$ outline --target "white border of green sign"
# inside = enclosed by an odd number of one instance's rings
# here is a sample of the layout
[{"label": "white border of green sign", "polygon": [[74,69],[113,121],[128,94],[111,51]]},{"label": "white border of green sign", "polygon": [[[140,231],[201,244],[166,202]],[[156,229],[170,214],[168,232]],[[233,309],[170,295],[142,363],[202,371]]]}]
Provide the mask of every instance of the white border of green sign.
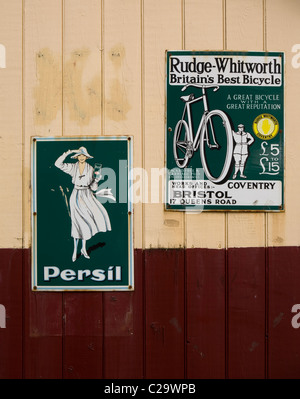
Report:
[{"label": "white border of green sign", "polygon": [[208,211],[284,211],[284,139],[285,135],[284,118],[284,52],[203,51],[174,50],[166,52],[166,111],[165,142],[166,187],[165,210],[197,212]]},{"label": "white border of green sign", "polygon": [[[31,170],[32,202],[31,214],[32,234],[32,289],[35,291],[130,291],[134,290],[134,258],[133,235],[133,197],[132,186],[130,183],[130,175],[133,165],[133,141],[131,136],[89,136],[71,137],[63,136],[61,137],[32,137]],[[85,154],[93,158],[90,154],[94,156],[93,163],[98,162],[102,162],[102,158],[109,159],[109,157],[114,158],[114,166],[123,162],[121,173],[119,168],[117,176],[120,180],[118,188],[114,191],[121,193],[121,185],[125,188],[122,201],[115,193],[110,190],[102,189],[91,195],[100,201],[97,195],[104,197],[108,194],[108,198],[102,199],[103,204],[99,205],[101,210],[107,208],[111,211],[104,211],[109,217],[109,225],[112,219],[111,227],[107,229],[108,233],[98,233],[94,235],[90,241],[97,235],[103,237],[109,236],[109,240],[101,239],[108,242],[110,250],[108,251],[104,243],[97,244],[93,246],[93,254],[83,251],[83,243],[81,251],[78,243],[77,258],[74,257],[75,249],[71,260],[72,253],[68,250],[67,261],[61,261],[59,278],[55,279],[60,283],[48,285],[40,276],[45,276],[45,272],[40,270],[44,267],[47,256],[45,249],[45,237],[41,241],[40,237],[47,234],[47,227],[40,223],[43,220],[50,221],[49,216],[43,218],[46,209],[45,205],[39,208],[39,202],[47,195],[50,197],[47,205],[49,213],[54,212],[53,205],[57,210],[58,197],[62,201],[64,196],[65,204],[58,207],[61,209],[71,207],[70,200],[72,189],[76,187],[74,181],[75,177],[70,172],[62,169],[66,173],[61,173],[61,171],[54,166],[64,165],[62,161],[56,162],[54,158],[52,164],[43,160],[44,155],[52,160],[54,154],[50,157],[47,150],[45,152],[45,146],[51,146],[50,151],[54,148],[56,143],[67,152],[60,156],[67,160],[73,168],[77,160],[79,160],[80,150]],[[57,179],[66,179],[70,187],[65,194],[58,182],[55,188],[46,189],[41,187],[44,183],[43,175],[37,170],[40,164],[45,171],[45,181],[49,173],[53,185],[54,173],[57,173]],[[53,265],[53,259],[60,259],[59,251],[64,252],[67,245],[55,248],[49,246],[49,260],[48,265]],[[68,237],[68,248],[73,248],[73,239],[69,233],[71,224],[70,219],[72,217],[68,208],[69,216],[66,215],[67,211],[60,211],[63,216],[67,226],[66,230]],[[101,148],[101,144],[103,149],[106,148],[114,149],[118,144],[119,153],[122,153],[123,159],[118,161],[116,153],[111,150],[110,155],[100,157],[105,154]],[[120,266],[115,266],[121,263],[110,263],[110,256],[114,261],[122,256],[128,258],[124,262],[125,266],[122,270]],[[85,171],[90,169],[94,180],[96,168],[96,163],[92,168],[90,164],[91,159],[86,158],[88,162]],[[65,267],[64,275],[68,281],[65,285],[61,278],[63,266]],[[38,145],[42,143],[44,144],[42,155],[39,155]],[[105,172],[105,167],[109,168],[109,166],[104,164],[99,167],[104,171],[104,176],[108,176]],[[54,275],[55,271],[58,267],[50,269],[49,275]],[[103,267],[102,255],[106,259],[106,263]],[[51,203],[51,198],[56,198],[55,205]],[[122,209],[122,212],[117,213],[114,209]],[[69,147],[77,149],[70,153]],[[54,251],[57,251],[57,255],[51,257]],[[65,226],[58,226],[58,229],[65,228]],[[121,143],[128,144],[124,148]],[[118,244],[123,240],[125,244]],[[119,240],[114,245],[115,239]],[[56,191],[55,196],[51,195]],[[115,208],[111,204],[116,204]],[[106,250],[106,255],[102,251]],[[41,257],[44,261],[39,261]],[[77,240],[82,242],[86,240]],[[100,184],[98,180],[96,184]],[[123,228],[121,225],[123,220]],[[61,234],[59,230],[57,234]],[[53,238],[52,242],[56,242]],[[118,250],[121,254],[117,254]],[[43,285],[40,281],[44,281]],[[73,274],[76,275],[73,279]],[[79,271],[81,278],[79,278]],[[49,168],[50,172],[46,169]],[[87,172],[84,173],[88,176]],[[92,264],[93,255],[94,259]]]}]

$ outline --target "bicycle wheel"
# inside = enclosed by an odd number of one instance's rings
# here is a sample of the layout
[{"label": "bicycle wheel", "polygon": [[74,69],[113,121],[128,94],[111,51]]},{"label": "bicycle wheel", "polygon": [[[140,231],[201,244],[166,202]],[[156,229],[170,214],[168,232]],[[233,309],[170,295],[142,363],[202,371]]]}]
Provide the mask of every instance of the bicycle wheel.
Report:
[{"label": "bicycle wheel", "polygon": [[187,122],[184,120],[179,120],[175,128],[174,136],[173,141],[173,150],[174,158],[176,163],[179,168],[184,168],[187,164],[190,157],[189,154],[188,146],[189,142],[188,137],[189,139],[189,130]]},{"label": "bicycle wheel", "polygon": [[[226,177],[229,171],[231,165],[233,152],[233,140],[232,131],[229,120],[227,116],[223,111],[219,110],[214,110],[208,113],[207,118],[201,133],[200,142],[200,155],[203,169],[205,174],[209,180],[215,183],[221,183]],[[218,172],[212,171],[212,167],[215,162],[210,161],[211,167],[209,164],[205,151],[205,143],[207,138],[212,137],[211,129],[213,125],[217,137],[220,137],[225,143],[226,147],[224,159],[221,160],[221,166]],[[206,146],[209,148],[209,145]]]}]

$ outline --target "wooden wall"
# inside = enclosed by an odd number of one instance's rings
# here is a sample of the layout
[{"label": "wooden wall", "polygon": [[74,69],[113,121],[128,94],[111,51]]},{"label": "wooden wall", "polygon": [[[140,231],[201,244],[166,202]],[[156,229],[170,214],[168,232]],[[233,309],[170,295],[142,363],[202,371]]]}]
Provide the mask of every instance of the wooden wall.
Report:
[{"label": "wooden wall", "polygon": [[[300,2],[295,0],[11,0],[0,6],[0,43],[6,47],[6,68],[0,69],[0,149],[1,185],[0,208],[0,301],[7,309],[7,329],[0,329],[0,378],[300,378],[300,332],[291,326],[291,307],[299,302],[300,218],[298,172],[300,72],[294,65],[292,47],[300,40]],[[152,203],[151,168],[164,168],[165,49],[285,51],[285,154],[285,187],[286,209],[284,213],[211,212],[196,214],[165,212],[163,202]],[[149,179],[142,184],[144,201],[134,206],[135,292],[128,293],[32,293],[30,287],[30,255],[31,239],[30,216],[30,136],[93,135],[134,135],[134,167],[146,169]],[[163,194],[163,184],[157,188]]]}]

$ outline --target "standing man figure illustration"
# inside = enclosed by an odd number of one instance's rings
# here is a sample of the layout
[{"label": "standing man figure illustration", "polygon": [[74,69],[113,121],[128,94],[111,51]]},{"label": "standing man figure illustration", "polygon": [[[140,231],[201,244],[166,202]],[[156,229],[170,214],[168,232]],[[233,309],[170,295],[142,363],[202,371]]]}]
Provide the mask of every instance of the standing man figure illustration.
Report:
[{"label": "standing man figure illustration", "polygon": [[244,172],[245,164],[249,154],[248,150],[248,146],[249,146],[255,141],[251,134],[244,131],[244,125],[239,123],[237,132],[232,131],[234,142],[235,140],[235,147],[233,152],[233,156],[235,161],[235,169],[233,179],[237,177],[238,172],[240,171],[240,177],[245,178]]}]

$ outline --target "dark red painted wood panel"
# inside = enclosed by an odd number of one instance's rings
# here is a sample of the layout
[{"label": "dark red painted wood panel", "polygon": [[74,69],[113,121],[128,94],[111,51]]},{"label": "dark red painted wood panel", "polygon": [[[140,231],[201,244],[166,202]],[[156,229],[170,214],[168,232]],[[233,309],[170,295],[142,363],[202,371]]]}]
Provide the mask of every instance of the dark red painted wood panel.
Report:
[{"label": "dark red painted wood panel", "polygon": [[114,292],[104,293],[104,378],[111,379],[141,379],[144,375],[143,364],[144,358],[143,353],[144,321],[143,294],[144,296],[143,283],[144,278],[143,269],[143,254],[142,250],[135,249],[134,254],[134,274],[135,288],[134,292]]},{"label": "dark red painted wood panel", "polygon": [[145,250],[145,333],[145,364],[146,378],[184,378],[185,368],[185,299],[184,295],[185,281],[184,258],[184,250],[176,249],[171,249],[165,250],[163,249]]},{"label": "dark red painted wood panel", "polygon": [[216,378],[225,378],[225,250],[205,249],[186,249],[186,305],[187,351],[187,378],[203,379]]},{"label": "dark red painted wood panel", "polygon": [[265,248],[232,248],[228,250],[228,276],[227,299],[228,307],[227,311],[228,319],[228,337],[227,341],[228,345],[227,355],[228,373],[228,378],[265,378],[265,339],[266,329],[265,306],[265,283],[266,263]]},{"label": "dark red painted wood panel", "polygon": [[33,379],[58,379],[62,378],[62,293],[31,292],[31,258],[29,250],[24,250],[24,284],[23,288],[24,316],[24,328],[23,351],[24,355],[23,368],[23,374],[24,378]]},{"label": "dark red painted wood panel", "polygon": [[0,378],[107,378],[111,379],[156,378],[251,378],[300,378],[300,330],[292,327],[292,306],[300,303],[300,247],[279,247],[275,248],[232,248],[228,250],[190,249],[161,249],[135,250],[135,291],[130,293],[111,292],[53,293],[31,291],[30,250],[0,249],[0,303],[6,306],[7,314],[7,329],[0,329]]},{"label": "dark red painted wood panel", "polygon": [[295,313],[290,312],[294,304],[300,304],[300,247],[278,247],[268,249],[269,265],[269,336],[268,359],[268,376],[273,379],[286,378],[300,379],[300,328],[296,329],[292,327],[291,321]]},{"label": "dark red painted wood panel", "polygon": [[22,250],[16,249],[0,249],[0,303],[6,308],[6,328],[0,328],[0,379],[17,379],[22,378]]},{"label": "dark red painted wood panel", "polygon": [[72,293],[63,293],[64,313],[63,365],[63,377],[66,379],[97,379],[102,378],[102,372],[103,328],[102,293],[88,292],[76,292]]}]

